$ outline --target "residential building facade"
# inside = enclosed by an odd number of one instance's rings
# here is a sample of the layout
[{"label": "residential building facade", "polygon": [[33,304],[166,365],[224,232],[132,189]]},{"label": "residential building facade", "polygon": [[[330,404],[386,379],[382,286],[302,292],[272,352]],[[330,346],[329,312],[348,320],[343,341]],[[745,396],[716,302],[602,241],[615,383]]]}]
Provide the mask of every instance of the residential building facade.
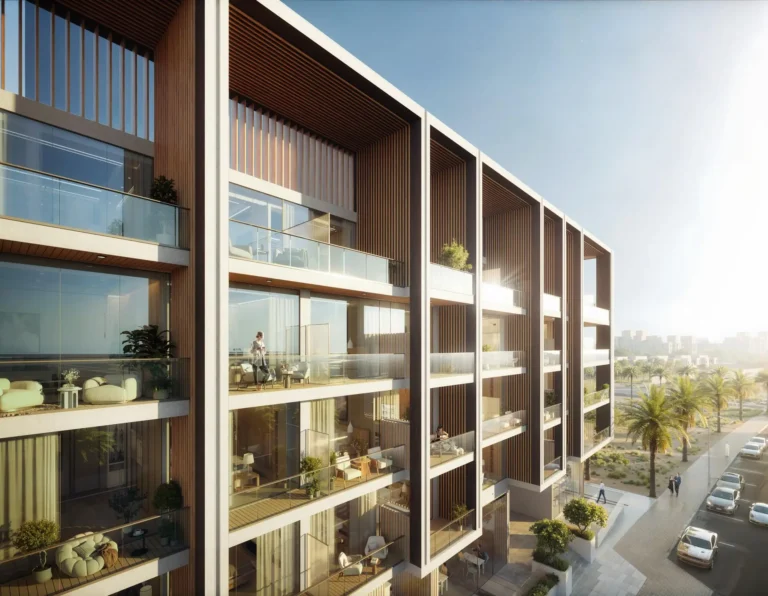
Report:
[{"label": "residential building facade", "polygon": [[[277,0],[141,0],[122,2],[0,0],[2,16],[0,75],[0,479],[0,594],[72,593],[125,594],[437,594],[448,578],[472,590],[506,564],[509,511],[544,517],[558,516],[567,497],[583,492],[582,462],[613,439],[613,253],[601,241]],[[594,288],[585,288],[584,263],[596,269]]]}]

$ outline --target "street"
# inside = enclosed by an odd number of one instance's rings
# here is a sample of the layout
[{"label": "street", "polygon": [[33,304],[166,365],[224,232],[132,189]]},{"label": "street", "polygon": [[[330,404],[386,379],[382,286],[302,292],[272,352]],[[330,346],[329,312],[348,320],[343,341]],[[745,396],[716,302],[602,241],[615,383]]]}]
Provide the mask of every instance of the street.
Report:
[{"label": "street", "polygon": [[[690,524],[717,533],[720,547],[714,570],[699,569],[677,561],[676,546],[669,552],[669,558],[688,573],[713,590],[714,594],[726,596],[732,595],[736,596],[766,593],[765,551],[768,546],[768,527],[756,526],[748,522],[749,506],[755,502],[768,502],[768,489],[765,478],[768,467],[768,450],[760,461],[737,457],[727,470],[744,476],[746,485],[737,510],[732,517],[707,511],[705,500],[701,502],[699,509]],[[760,436],[768,436],[766,432]]]}]

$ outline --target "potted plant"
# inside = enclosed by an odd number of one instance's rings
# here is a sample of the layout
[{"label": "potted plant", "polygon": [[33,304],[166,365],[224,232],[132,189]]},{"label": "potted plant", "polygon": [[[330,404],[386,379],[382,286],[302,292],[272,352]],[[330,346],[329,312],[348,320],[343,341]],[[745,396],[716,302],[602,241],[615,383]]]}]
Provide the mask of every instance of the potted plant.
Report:
[{"label": "potted plant", "polygon": [[[329,455],[329,465],[332,467],[336,465],[337,461],[337,456],[336,452],[332,450]],[[333,490],[335,482],[335,470],[330,470],[330,489]]]},{"label": "potted plant", "polygon": [[154,178],[150,191],[150,197],[157,201],[175,205],[178,201],[178,196],[174,180],[161,175]]},{"label": "potted plant", "polygon": [[159,375],[153,379],[153,399],[158,400],[163,400],[169,398],[169,392],[173,387],[173,381],[167,377],[163,378],[162,375]]},{"label": "potted plant", "polygon": [[52,579],[52,569],[47,563],[47,548],[58,541],[60,535],[58,523],[45,519],[23,522],[18,530],[12,533],[10,537],[12,543],[20,552],[27,553],[38,551],[40,565],[32,570],[36,583],[43,583]]},{"label": "potted plant", "polygon": [[451,510],[451,515],[452,521],[460,520],[458,526],[459,524],[459,532],[463,531],[464,519],[469,511],[465,503],[455,503]]},{"label": "potted plant", "polygon": [[153,498],[153,506],[163,514],[167,514],[168,512],[177,510],[182,508],[183,504],[183,497],[181,487],[178,482],[172,480],[169,482],[158,485]]},{"label": "potted plant", "polygon": [[533,554],[533,563],[532,568],[534,572],[541,571],[554,574],[559,578],[558,595],[568,596],[571,592],[572,582],[572,572],[568,561],[558,556],[566,551],[573,537],[567,525],[560,520],[544,519],[533,523],[530,527],[530,531],[537,537],[537,544]]},{"label": "potted plant", "polygon": [[320,490],[319,478],[314,474],[309,477],[309,481],[307,483],[305,487],[307,496],[311,499],[314,499],[318,494]]},{"label": "potted plant", "polygon": [[564,518],[576,527],[571,529],[574,539],[570,544],[571,548],[588,561],[592,562],[596,556],[595,547],[595,536],[590,527],[594,524],[602,527],[606,527],[608,519],[607,511],[601,506],[589,500],[582,498],[575,498],[567,502],[563,509]]},{"label": "potted plant", "polygon": [[[145,493],[141,493],[138,487],[132,486],[115,492],[110,497],[108,502],[110,507],[123,522],[127,525],[137,516],[141,508],[141,504],[147,497]],[[123,534],[131,534],[132,528],[128,527],[123,529]]]},{"label": "potted plant", "polygon": [[483,344],[482,347],[482,351],[485,352],[491,352],[492,350],[492,346],[489,344]]},{"label": "potted plant", "polygon": [[469,258],[469,254],[466,248],[461,244],[452,239],[451,243],[444,244],[441,251],[440,263],[443,265],[459,271],[472,271],[472,265],[467,262]]},{"label": "potted plant", "polygon": [[350,447],[355,453],[357,457],[361,457],[364,451],[367,451],[368,445],[367,441],[358,437],[354,437],[350,442]]},{"label": "potted plant", "polygon": [[75,381],[79,378],[80,374],[79,370],[72,368],[66,370],[62,373],[65,383],[64,387],[71,388],[75,386]]},{"label": "potted plant", "polygon": [[[176,346],[170,339],[170,332],[166,330],[160,331],[158,325],[146,325],[131,331],[124,331],[120,334],[126,337],[123,342],[123,354],[131,358],[151,361],[142,366],[142,370],[147,370],[151,376],[152,389],[154,394],[155,383],[169,379],[169,364],[163,360],[170,359]],[[127,367],[134,370],[138,368],[130,362]],[[166,395],[169,387],[165,387]]]},{"label": "potted plant", "polygon": [[319,481],[316,471],[322,467],[322,461],[320,458],[309,456],[302,457],[300,464],[300,471],[303,475],[302,482],[303,483],[308,497],[311,499],[315,497],[319,491]]}]

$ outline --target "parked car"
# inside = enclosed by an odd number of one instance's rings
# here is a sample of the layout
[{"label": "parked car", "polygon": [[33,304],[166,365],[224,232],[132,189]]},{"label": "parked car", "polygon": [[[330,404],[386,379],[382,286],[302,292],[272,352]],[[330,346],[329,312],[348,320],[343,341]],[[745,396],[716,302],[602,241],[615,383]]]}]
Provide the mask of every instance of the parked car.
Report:
[{"label": "parked car", "polygon": [[754,503],[750,506],[749,519],[750,522],[758,525],[768,526],[768,504],[764,503]]},{"label": "parked car", "polygon": [[743,476],[739,474],[730,472],[725,472],[717,482],[717,487],[730,488],[739,491],[744,491],[745,481]]},{"label": "parked car", "polygon": [[761,445],[764,451],[767,445],[768,447],[768,441],[765,437],[755,436],[757,437],[752,437],[749,441],[749,443],[757,443]]},{"label": "parked car", "polygon": [[740,491],[730,488],[717,487],[710,494],[706,501],[706,506],[708,510],[724,513],[732,516],[738,508],[739,502]]},{"label": "parked car", "polygon": [[762,458],[762,450],[758,444],[754,443],[747,443],[740,451],[740,456],[745,458],[760,459]]},{"label": "parked car", "polygon": [[718,539],[718,534],[707,530],[691,526],[688,526],[681,535],[677,548],[677,556],[679,560],[697,566],[712,569],[714,566],[718,551],[717,541]]}]

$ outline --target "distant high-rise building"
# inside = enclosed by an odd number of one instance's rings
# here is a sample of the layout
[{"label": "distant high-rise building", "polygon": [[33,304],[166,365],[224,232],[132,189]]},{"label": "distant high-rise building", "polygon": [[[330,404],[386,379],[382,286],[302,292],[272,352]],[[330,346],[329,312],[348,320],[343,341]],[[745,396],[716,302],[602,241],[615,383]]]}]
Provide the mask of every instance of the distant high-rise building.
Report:
[{"label": "distant high-rise building", "polygon": [[667,341],[669,345],[669,349],[670,353],[674,353],[682,349],[681,339],[679,335],[667,335]]},{"label": "distant high-rise building", "polygon": [[646,340],[646,332],[643,330],[636,330],[635,333],[634,338],[636,342],[642,342]]},{"label": "distant high-rise building", "polygon": [[697,341],[695,337],[690,335],[686,336],[680,336],[681,348],[686,354],[690,354],[691,356],[695,356],[697,352]]}]

